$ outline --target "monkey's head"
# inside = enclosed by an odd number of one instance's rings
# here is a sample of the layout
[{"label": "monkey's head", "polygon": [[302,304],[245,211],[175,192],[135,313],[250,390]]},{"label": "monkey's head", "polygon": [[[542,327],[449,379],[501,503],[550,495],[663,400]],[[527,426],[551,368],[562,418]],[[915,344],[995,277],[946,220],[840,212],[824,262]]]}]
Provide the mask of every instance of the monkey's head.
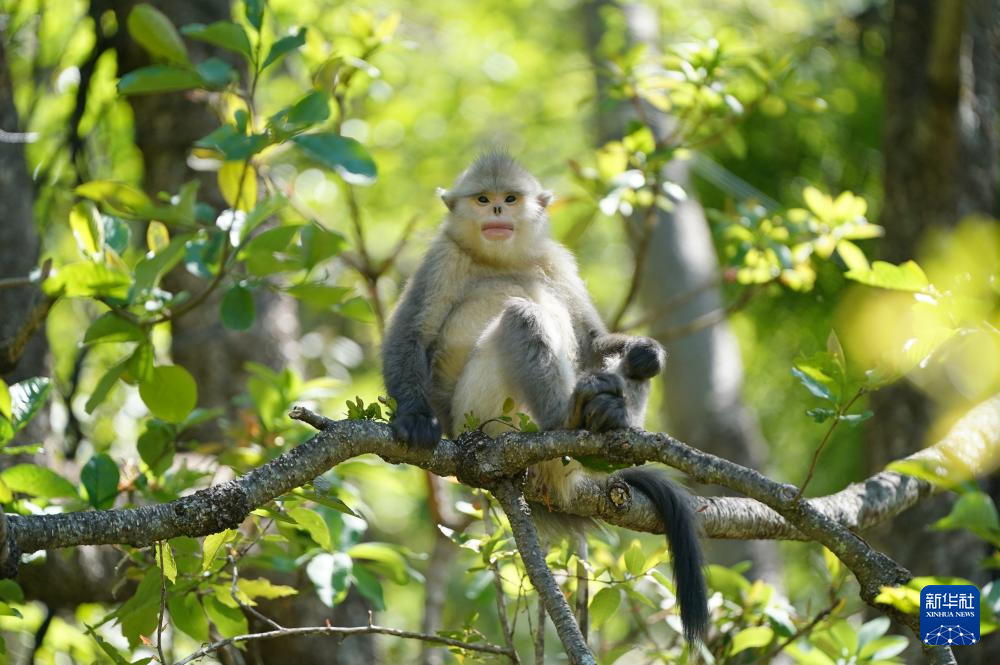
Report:
[{"label": "monkey's head", "polygon": [[548,218],[545,210],[552,198],[552,193],[544,190],[536,178],[506,153],[497,151],[482,155],[460,175],[451,189],[440,193],[450,212],[445,224],[445,230],[453,240],[479,260],[501,264],[523,262],[539,254],[543,240],[549,237]]}]

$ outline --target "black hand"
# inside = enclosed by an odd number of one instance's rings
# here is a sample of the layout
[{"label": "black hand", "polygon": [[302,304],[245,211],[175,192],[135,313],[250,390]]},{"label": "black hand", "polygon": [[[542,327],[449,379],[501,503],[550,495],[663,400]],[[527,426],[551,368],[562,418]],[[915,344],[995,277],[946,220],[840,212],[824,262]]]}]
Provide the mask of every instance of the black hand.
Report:
[{"label": "black hand", "polygon": [[665,364],[666,354],[658,342],[652,339],[639,337],[634,339],[626,353],[622,369],[628,378],[638,380],[650,379],[661,372]]},{"label": "black hand", "polygon": [[429,411],[416,409],[397,412],[391,424],[394,435],[399,440],[409,445],[413,445],[429,447],[434,445],[441,439],[442,429],[438,419]]}]

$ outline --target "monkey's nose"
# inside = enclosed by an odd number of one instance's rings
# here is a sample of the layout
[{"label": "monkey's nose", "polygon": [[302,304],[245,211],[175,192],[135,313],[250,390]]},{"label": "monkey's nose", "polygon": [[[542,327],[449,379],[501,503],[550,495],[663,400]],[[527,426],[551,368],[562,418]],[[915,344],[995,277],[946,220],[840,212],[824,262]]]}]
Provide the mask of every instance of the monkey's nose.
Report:
[{"label": "monkey's nose", "polygon": [[494,206],[493,210],[494,214],[499,215],[502,213],[502,208],[499,206]]}]

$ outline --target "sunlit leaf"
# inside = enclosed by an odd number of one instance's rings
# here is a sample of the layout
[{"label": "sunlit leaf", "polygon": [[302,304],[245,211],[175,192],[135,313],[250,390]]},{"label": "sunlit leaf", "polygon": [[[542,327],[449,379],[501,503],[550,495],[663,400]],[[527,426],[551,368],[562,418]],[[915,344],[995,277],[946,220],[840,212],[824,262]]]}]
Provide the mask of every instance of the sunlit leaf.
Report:
[{"label": "sunlit leaf", "polygon": [[15,433],[21,431],[36,415],[42,407],[47,399],[52,387],[51,379],[44,377],[35,377],[23,380],[9,387],[9,392],[11,403],[11,423]]},{"label": "sunlit leaf", "polygon": [[590,617],[591,623],[594,628],[599,628],[609,618],[614,614],[620,605],[621,597],[620,592],[615,586],[604,588],[597,592],[592,599],[589,608]]},{"label": "sunlit leaf", "polygon": [[47,499],[58,498],[77,498],[77,491],[73,484],[50,469],[33,464],[26,463],[12,466],[0,472],[0,478],[10,491]]},{"label": "sunlit leaf", "polygon": [[159,542],[154,547],[154,552],[157,565],[162,572],[163,576],[171,582],[175,582],[177,577],[177,567],[170,544],[166,542]]},{"label": "sunlit leaf", "polygon": [[222,637],[227,638],[248,633],[248,622],[241,609],[230,607],[222,603],[214,596],[206,596],[203,600],[204,610]]},{"label": "sunlit leaf", "polygon": [[128,31],[135,41],[152,55],[162,58],[170,62],[181,65],[191,65],[184,43],[169,18],[156,8],[148,4],[143,3],[135,6],[129,14],[127,22]]},{"label": "sunlit leaf", "polygon": [[112,312],[106,312],[91,323],[86,330],[83,341],[85,345],[101,343],[142,341],[147,338],[143,330],[128,320]]},{"label": "sunlit leaf", "polygon": [[168,422],[182,422],[197,404],[197,387],[193,378],[187,370],[177,364],[154,367],[152,379],[140,384],[140,397],[154,415]]},{"label": "sunlit leaf", "polygon": [[167,65],[161,65],[157,64],[137,69],[126,74],[118,82],[118,92],[123,95],[130,95],[160,93],[178,91],[201,87],[204,83],[200,76],[194,71]]},{"label": "sunlit leaf", "polygon": [[733,637],[731,655],[734,655],[748,649],[759,648],[768,645],[774,637],[774,632],[770,627],[764,626],[757,626],[744,629],[736,633]]},{"label": "sunlit leaf", "polygon": [[181,31],[185,36],[212,44],[244,55],[248,60],[252,59],[252,50],[249,40],[243,27],[230,21],[217,21],[208,25],[196,23],[183,26]]},{"label": "sunlit leaf", "polygon": [[266,68],[291,51],[300,47],[305,43],[306,33],[306,28],[299,28],[295,34],[283,37],[275,42],[270,49],[261,67],[262,70]]},{"label": "sunlit leaf", "polygon": [[245,211],[249,211],[255,206],[257,198],[257,178],[255,170],[248,162],[228,161],[223,164],[218,173],[218,182],[221,193],[228,204],[233,208]]},{"label": "sunlit leaf", "polygon": [[912,261],[908,261],[898,266],[882,261],[875,261],[869,271],[851,270],[845,273],[845,277],[871,286],[894,290],[911,291],[920,291],[925,289],[929,284],[927,277],[919,265]]},{"label": "sunlit leaf", "polygon": [[74,237],[81,252],[88,256],[94,256],[99,254],[103,248],[104,242],[102,221],[99,213],[94,205],[88,201],[75,204],[70,212],[69,221]]},{"label": "sunlit leaf", "polygon": [[132,280],[129,275],[109,267],[87,261],[68,264],[60,267],[51,274],[43,284],[43,290],[50,295],[70,298],[77,297],[106,297],[122,299],[126,297]]},{"label": "sunlit leaf", "polygon": [[332,549],[332,543],[328,527],[320,514],[310,509],[301,507],[294,507],[287,510],[288,515],[295,521],[297,525],[309,533],[310,537],[319,545],[324,549],[328,551]]}]

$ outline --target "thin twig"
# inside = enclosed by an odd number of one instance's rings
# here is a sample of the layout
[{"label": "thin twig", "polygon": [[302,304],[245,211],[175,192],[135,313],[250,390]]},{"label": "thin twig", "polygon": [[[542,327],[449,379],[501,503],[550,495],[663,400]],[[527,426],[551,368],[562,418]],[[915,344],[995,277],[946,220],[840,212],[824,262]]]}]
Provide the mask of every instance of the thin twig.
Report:
[{"label": "thin twig", "polygon": [[777,655],[795,641],[808,634],[821,622],[838,608],[843,602],[841,599],[835,599],[832,603],[818,614],[807,624],[798,630],[782,642],[771,649],[759,662],[766,663],[771,663]]},{"label": "thin twig", "polygon": [[185,665],[218,650],[234,644],[286,637],[318,635],[334,636],[342,638],[368,634],[382,634],[407,639],[414,639],[477,652],[509,656],[508,648],[489,643],[472,643],[441,636],[402,630],[370,624],[366,626],[343,627],[319,626],[293,628],[241,635],[217,641],[206,645],[174,664]]},{"label": "thin twig", "polygon": [[857,392],[843,408],[838,408],[837,413],[819,445],[814,452],[806,477],[799,489],[795,497],[796,502],[801,500],[807,487],[813,476],[820,456],[831,437],[833,432],[842,420],[842,416],[846,414],[857,400],[867,391],[862,387]]},{"label": "thin twig", "polygon": [[720,274],[715,274],[687,291],[667,299],[649,311],[639,318],[619,326],[619,332],[628,332],[655,322],[659,318],[686,304],[701,294],[715,287],[721,282]]},{"label": "thin twig", "polygon": [[238,571],[237,562],[234,556],[230,553],[227,557],[232,567],[232,579],[230,591],[232,599],[245,611],[251,614],[276,630],[283,630],[286,628],[241,600],[238,594]]},{"label": "thin twig", "polygon": [[540,597],[537,604],[537,625],[535,626],[534,641],[534,653],[535,665],[545,665],[545,638],[546,616],[545,607]]},{"label": "thin twig", "polygon": [[657,339],[664,343],[674,341],[699,332],[724,321],[731,315],[747,306],[755,294],[759,292],[757,288],[747,287],[736,300],[724,307],[709,311],[683,324],[664,329],[653,334]]},{"label": "thin twig", "polygon": [[635,261],[629,287],[626,295],[612,319],[610,327],[613,331],[620,330],[621,321],[628,309],[632,304],[639,292],[653,232],[657,224],[657,202],[660,186],[658,171],[653,183],[653,200],[647,209],[644,218],[642,232],[635,250]]}]

